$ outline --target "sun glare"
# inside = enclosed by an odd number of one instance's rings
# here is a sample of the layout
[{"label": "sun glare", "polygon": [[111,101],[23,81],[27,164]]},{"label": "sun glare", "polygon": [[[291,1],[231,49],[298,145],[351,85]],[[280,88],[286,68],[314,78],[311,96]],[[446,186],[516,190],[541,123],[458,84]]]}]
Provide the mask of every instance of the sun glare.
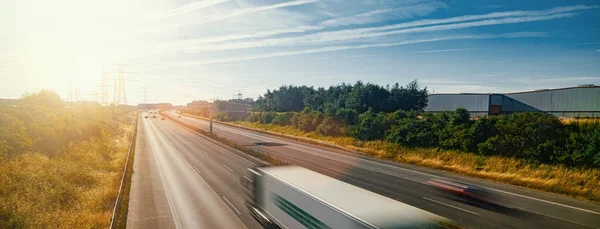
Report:
[{"label": "sun glare", "polygon": [[32,75],[37,78],[22,79],[23,83],[30,85],[40,84],[39,88],[54,88],[62,94],[67,91],[70,84],[78,84],[82,91],[99,90],[98,86],[103,71],[110,71],[114,64],[133,58],[140,53],[138,45],[150,39],[139,31],[146,31],[151,25],[145,20],[158,12],[164,12],[166,5],[159,3],[148,4],[144,1],[120,1],[116,0],[98,1],[82,1],[72,0],[44,1],[27,0],[10,3],[10,9],[0,10],[0,13],[6,13],[3,17],[10,21],[20,22],[6,29],[12,33],[8,38],[9,49],[14,49],[14,57],[20,64],[21,68],[16,70]]}]

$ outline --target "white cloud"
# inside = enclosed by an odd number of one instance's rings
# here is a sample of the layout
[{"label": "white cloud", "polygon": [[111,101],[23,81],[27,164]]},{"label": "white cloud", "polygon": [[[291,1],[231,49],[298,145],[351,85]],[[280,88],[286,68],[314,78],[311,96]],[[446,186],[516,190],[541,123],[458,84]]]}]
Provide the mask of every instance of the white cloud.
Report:
[{"label": "white cloud", "polygon": [[452,40],[484,39],[503,38],[507,38],[526,37],[528,33],[520,33],[518,34],[512,33],[507,34],[487,35],[471,35],[455,36],[437,37],[428,39],[408,40],[398,42],[390,43],[369,44],[359,45],[337,46],[331,46],[316,48],[294,51],[289,51],[269,53],[251,56],[239,57],[234,58],[214,59],[202,61],[181,62],[173,64],[169,64],[161,66],[157,66],[156,68],[163,68],[180,67],[202,65],[207,65],[242,61],[262,59],[277,57],[290,56],[306,54],[318,53],[336,51],[355,49],[375,48],[399,46],[412,44],[432,42]]},{"label": "white cloud", "polygon": [[380,21],[382,18],[379,16],[386,14],[391,14],[395,15],[394,19],[400,19],[411,18],[415,16],[423,16],[433,12],[434,11],[439,8],[446,7],[446,4],[441,2],[430,2],[432,3],[412,5],[397,8],[389,9],[380,9],[374,10],[367,12],[345,17],[334,18],[324,21],[320,23],[321,26],[330,27],[334,27],[346,25],[351,25],[364,24],[376,22]]},{"label": "white cloud", "polygon": [[194,45],[210,43],[215,43],[236,40],[255,38],[262,38],[293,33],[302,33],[321,30],[328,28],[350,25],[358,25],[376,22],[383,20],[384,18],[379,16],[386,14],[395,14],[395,19],[401,19],[410,18],[414,16],[422,16],[434,11],[439,8],[447,6],[443,3],[437,2],[431,2],[433,3],[407,6],[399,8],[389,9],[379,9],[355,15],[344,17],[329,19],[321,22],[315,25],[302,25],[293,27],[254,32],[255,33],[248,33],[234,34],[222,36],[200,38],[184,41],[187,45]]},{"label": "white cloud", "polygon": [[[597,8],[599,7],[594,6],[576,5],[578,6],[558,7],[546,10],[532,11],[513,11],[497,12],[479,15],[469,15],[440,19],[426,19],[396,24],[392,25],[382,26],[363,28],[325,32],[320,35],[325,36],[342,36],[349,33],[355,34],[381,31],[385,31],[408,28],[455,23],[489,19],[506,18],[511,17],[515,19],[514,17],[524,17],[521,22],[541,20],[547,20],[557,18],[561,16],[573,16],[571,15],[560,14],[560,13],[564,13],[584,10]],[[306,26],[295,30],[294,32],[306,32],[314,30],[319,30],[325,27],[321,24],[314,26]],[[358,20],[362,16],[358,15],[355,17],[350,17],[341,20],[341,22],[348,21],[358,22]],[[286,29],[285,30],[275,31],[270,35],[275,35],[287,33]],[[385,11],[373,11],[365,14],[376,14],[380,12],[386,12]],[[266,37],[268,36],[256,36],[256,38]],[[542,19],[545,15],[548,19]],[[263,32],[263,34],[270,34],[267,32]],[[249,38],[253,36],[249,35],[246,37]],[[335,24],[331,22],[327,24]],[[511,22],[515,24],[519,22]],[[552,15],[554,14],[559,14],[561,15]],[[506,23],[512,23],[507,21]]]},{"label": "white cloud", "polygon": [[551,78],[547,78],[537,79],[534,81],[541,82],[571,82],[576,81],[574,82],[587,81],[600,81],[600,76],[596,77],[583,77],[577,76],[575,77],[569,77]]},{"label": "white cloud", "polygon": [[166,12],[157,16],[156,19],[161,19],[178,15],[193,11],[194,11],[207,7],[219,4],[230,0],[204,0],[202,1],[197,1],[191,2],[180,7]]},{"label": "white cloud", "polygon": [[236,17],[247,14],[253,13],[280,8],[309,4],[317,2],[317,0],[296,0],[292,1],[284,2],[271,5],[244,8],[237,10],[232,11],[232,12],[220,15],[209,17],[204,18],[200,20],[200,23],[210,23],[228,19],[231,18]]},{"label": "white cloud", "polygon": [[491,5],[486,5],[479,8],[486,9],[494,9],[503,8],[503,6],[501,5],[497,5],[489,4]]},{"label": "white cloud", "polygon": [[323,43],[341,41],[351,41],[364,38],[424,32],[433,32],[449,30],[504,24],[522,23],[526,22],[550,20],[554,19],[570,17],[576,15],[575,13],[561,13],[549,15],[522,17],[494,19],[483,20],[468,22],[418,27],[386,31],[380,31],[382,27],[371,28],[367,29],[351,29],[305,35],[295,37],[275,38],[252,41],[232,43],[215,44],[208,46],[205,45],[191,48],[186,51],[190,52],[213,51],[217,51],[234,49],[253,48],[278,45],[316,44]]},{"label": "white cloud", "polygon": [[600,44],[600,42],[592,42],[588,43],[580,43],[572,44],[577,46],[580,45],[595,45]]},{"label": "white cloud", "polygon": [[346,56],[346,58],[360,58],[369,57],[376,56],[374,55],[352,55],[350,56]]},{"label": "white cloud", "polygon": [[448,52],[466,51],[480,50],[477,48],[466,48],[464,49],[450,49],[434,50],[420,51],[412,52],[408,52],[412,54],[430,53]]}]

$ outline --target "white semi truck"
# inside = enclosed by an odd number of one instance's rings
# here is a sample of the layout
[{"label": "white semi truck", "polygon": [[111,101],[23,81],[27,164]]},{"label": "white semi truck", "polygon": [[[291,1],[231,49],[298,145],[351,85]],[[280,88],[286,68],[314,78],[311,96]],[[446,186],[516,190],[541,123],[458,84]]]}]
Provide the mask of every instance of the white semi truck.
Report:
[{"label": "white semi truck", "polygon": [[260,167],[249,169],[246,175],[242,176],[241,181],[247,196],[247,206],[252,214],[265,228],[310,229],[342,228],[349,229],[380,228],[384,229],[411,228],[455,228],[454,223],[444,218],[400,202],[298,166],[280,166],[278,167]]}]

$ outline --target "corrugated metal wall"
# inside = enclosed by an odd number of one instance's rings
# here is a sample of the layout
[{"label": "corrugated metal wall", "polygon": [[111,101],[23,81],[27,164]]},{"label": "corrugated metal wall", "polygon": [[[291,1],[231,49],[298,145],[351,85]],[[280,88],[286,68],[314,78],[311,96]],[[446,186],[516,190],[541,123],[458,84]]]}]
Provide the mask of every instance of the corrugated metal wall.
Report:
[{"label": "corrugated metal wall", "polygon": [[489,95],[485,94],[435,94],[429,96],[429,100],[428,105],[425,109],[425,111],[434,112],[449,111],[453,111],[461,107],[465,108],[473,113],[483,113],[487,114],[489,107]]},{"label": "corrugated metal wall", "polygon": [[583,88],[569,88],[553,90],[526,92],[522,93],[500,94],[438,94],[430,95],[428,105],[424,111],[435,112],[452,111],[460,107],[464,107],[472,113],[472,116],[478,116],[487,115],[489,110],[490,105],[500,105],[503,113],[525,112],[530,111],[544,112],[562,117],[600,117],[600,87],[595,87]]},{"label": "corrugated metal wall", "polygon": [[502,106],[502,110],[506,112],[534,111],[555,112],[569,112],[592,111],[600,111],[600,87],[595,88],[572,88],[556,90],[529,92],[525,93],[505,94]]}]

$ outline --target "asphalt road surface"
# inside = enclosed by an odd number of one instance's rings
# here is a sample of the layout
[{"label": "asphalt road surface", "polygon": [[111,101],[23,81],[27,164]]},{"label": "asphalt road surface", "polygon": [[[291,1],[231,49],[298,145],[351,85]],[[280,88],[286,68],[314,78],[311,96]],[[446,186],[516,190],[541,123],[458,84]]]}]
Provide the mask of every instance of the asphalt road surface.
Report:
[{"label": "asphalt road surface", "polygon": [[[477,179],[454,175],[430,169],[378,160],[340,150],[305,143],[220,124],[213,123],[213,133],[235,141],[240,144],[335,178],[451,219],[468,228],[600,228],[600,205],[573,199]],[[151,227],[163,228],[167,226],[175,226],[178,221],[182,227],[195,226],[207,228],[243,228],[243,226],[222,224],[216,221],[237,217],[241,220],[230,222],[242,223],[249,228],[260,228],[248,214],[239,182],[239,177],[245,168],[253,166],[252,159],[182,127],[169,120],[144,119],[140,124],[135,160],[128,226]],[[480,206],[441,195],[424,183],[434,177],[450,178],[490,189],[502,198],[502,206]],[[209,121],[183,116],[179,120],[207,131]],[[155,158],[165,158],[173,161],[169,163],[157,163]],[[178,118],[174,111],[168,111],[168,115]],[[193,209],[192,213],[183,214],[184,209]],[[197,168],[192,171],[186,167]],[[206,191],[207,187],[215,192]],[[172,214],[174,208],[177,214]]]},{"label": "asphalt road surface", "polygon": [[181,127],[170,121],[157,118],[140,118],[136,147],[127,224],[129,228],[262,228],[249,214],[244,204],[245,200],[239,181],[246,168],[254,166],[252,158],[244,159],[244,155],[238,156],[233,151],[210,139]]}]

